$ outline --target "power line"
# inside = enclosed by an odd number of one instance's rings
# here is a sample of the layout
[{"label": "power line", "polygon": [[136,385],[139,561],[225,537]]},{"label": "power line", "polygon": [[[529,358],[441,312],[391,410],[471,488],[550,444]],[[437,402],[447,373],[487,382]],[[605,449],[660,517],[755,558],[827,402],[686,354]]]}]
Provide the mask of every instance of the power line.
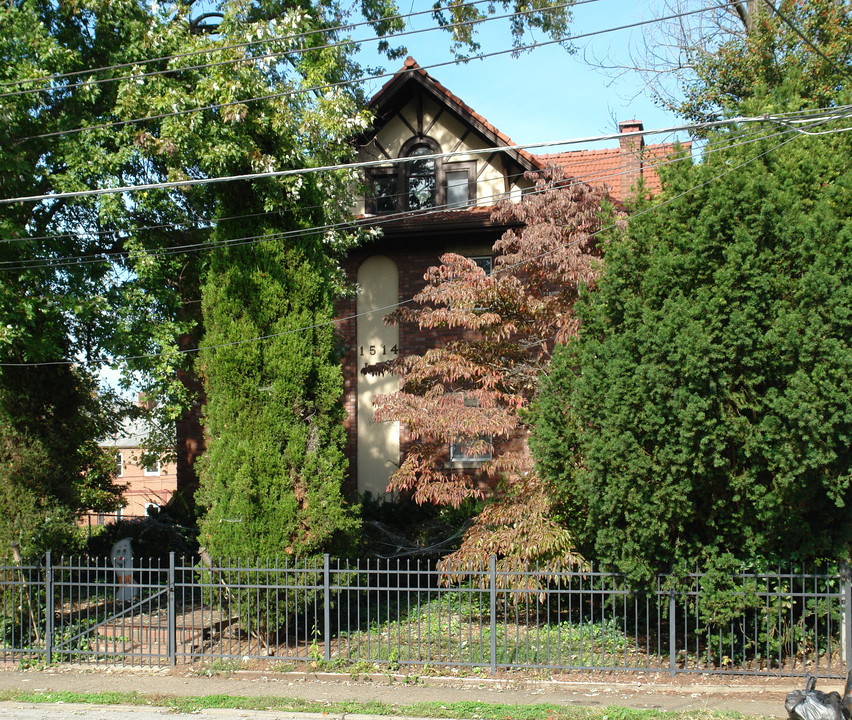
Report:
[{"label": "power line", "polygon": [[[119,128],[132,124],[177,117],[197,112],[218,110],[239,105],[245,105],[265,100],[276,100],[302,93],[326,91],[379,79],[393,77],[398,73],[386,72],[367,77],[340,81],[226,102],[213,104],[142,117],[99,124],[15,138],[0,138],[0,144],[17,143],[37,139],[44,139],[94,130]],[[484,59],[543,47],[629,29],[674,19],[725,7],[731,0],[722,4],[674,14],[666,17],[657,18],[572,36],[567,38],[538,42],[508,49],[473,55],[462,60],[456,59],[421,67],[424,70],[459,64],[471,60]]]},{"label": "power line", "polygon": [[[173,229],[183,224],[174,222],[143,226],[134,226],[126,228],[116,228],[100,230],[87,230],[84,235],[89,236],[119,235],[123,233],[138,232],[165,229]],[[215,224],[221,222],[267,216],[280,213],[276,210],[254,213],[249,213],[212,219],[199,217],[187,217],[186,222],[206,223]],[[82,233],[76,232],[34,236],[23,236],[7,238],[0,238],[0,244],[6,243],[27,242],[77,237]],[[314,209],[315,206],[307,209]]]},{"label": "power line", "polygon": [[[409,298],[403,301],[371,310],[302,327],[241,340],[204,346],[200,348],[182,349],[124,357],[122,361],[147,359],[195,353],[204,350],[212,350],[239,346],[252,342],[258,342],[330,326],[380,312],[386,312],[411,303],[415,299]],[[788,129],[792,136],[780,142],[776,145],[734,166],[727,168],[718,174],[663,201],[636,213],[633,218],[639,217],[650,212],[655,212],[690,193],[734,172],[796,139],[800,134]],[[0,363],[0,367],[30,367],[64,365],[77,365],[76,361],[63,360],[31,363]],[[532,261],[546,256],[564,247],[569,247],[581,241],[577,240],[497,271],[505,272]],[[604,232],[614,229],[619,225],[615,222],[592,233],[593,237]]]},{"label": "power line", "polygon": [[[275,233],[250,236],[223,241],[207,241],[163,248],[93,253],[63,257],[39,257],[0,262],[0,271],[18,271],[48,267],[53,269],[114,262],[115,258],[154,257],[168,256],[269,241],[280,238],[335,231],[356,232],[367,228],[393,223],[402,218],[408,219],[443,211],[446,207],[434,207],[426,210],[384,214],[374,218],[340,222],[312,228],[303,228]],[[620,164],[619,171],[605,175],[595,174],[592,179],[576,172],[585,164],[597,162],[596,157],[589,157],[581,160],[575,159],[571,162],[570,171],[577,182],[588,182],[599,185],[623,175],[632,173],[646,162],[655,169],[688,158],[678,157],[640,159],[629,165]],[[727,137],[703,146],[702,153],[705,157],[715,151],[714,144],[720,149],[741,146],[752,141],[748,137],[765,137],[759,129],[748,133],[739,131],[736,142],[732,144]],[[254,213],[209,220],[197,217],[198,222],[216,224],[220,222],[268,215],[273,213]],[[505,197],[504,192],[490,196],[478,196],[469,207],[481,206],[489,200],[498,200]],[[111,233],[170,227],[175,225],[164,225],[105,231]],[[797,119],[808,122],[820,116],[818,112],[811,111],[797,115]],[[782,126],[810,135],[819,134],[800,130],[781,121]],[[50,239],[54,236],[41,236],[41,239]],[[485,182],[481,177],[476,183]],[[546,161],[546,156],[539,159]],[[825,131],[840,132],[844,130]]]},{"label": "power line", "polygon": [[[193,70],[250,62],[255,62],[290,55],[297,55],[324,50],[355,46],[384,39],[379,37],[372,37],[356,40],[348,40],[309,47],[293,48],[261,55],[208,62],[190,66],[174,67],[143,73],[87,80],[65,85],[43,88],[31,88],[0,93],[0,98],[46,92],[65,91],[79,87],[96,85],[127,80],[135,80]],[[594,2],[601,0],[579,0],[551,6],[492,16],[477,20],[467,20],[445,25],[405,31],[393,34],[392,38],[397,38],[429,32],[449,30],[481,23],[521,17],[540,12],[549,12]],[[317,33],[330,33],[332,30],[315,30],[298,34],[260,41],[251,41],[179,55],[171,56],[176,58],[199,53],[211,53],[232,49],[247,48],[262,44],[301,39]],[[382,18],[382,20],[410,17],[431,12],[431,10]],[[489,0],[478,0],[468,5],[478,4]],[[369,20],[350,27],[370,24]],[[98,72],[100,69],[79,72]],[[340,26],[334,30],[341,28],[349,29],[347,26]],[[131,66],[142,63],[126,63]]]},{"label": "power line", "polygon": [[[353,231],[394,223],[399,220],[426,216],[452,208],[446,205],[419,210],[383,214],[379,216],[275,233],[249,236],[222,241],[209,241],[149,250],[102,252],[62,257],[45,257],[0,262],[0,270],[9,272],[48,267],[52,269],[113,262],[114,258],[154,257],[167,256],[269,241],[276,239],[328,232],[336,230]],[[654,158],[650,160],[638,159],[629,164],[620,166],[619,170],[605,175],[596,174],[592,180],[576,172],[584,165],[599,162],[595,157],[572,160],[571,167],[572,177],[578,183],[590,183],[600,185],[624,175],[632,174],[646,163],[651,165],[654,169],[690,158],[680,156],[664,159]],[[702,152],[705,156],[715,151],[714,144],[720,149],[742,146],[754,140],[743,140],[751,136],[766,138],[760,129],[745,133],[739,133],[737,142],[731,144],[729,138],[705,145]],[[481,207],[490,200],[495,201],[505,198],[505,192],[488,196],[478,196],[467,208]],[[226,220],[240,219],[267,215],[273,213],[255,213],[242,216],[215,219],[207,222],[216,223]],[[143,229],[171,227],[168,225],[142,227]],[[488,182],[485,178],[477,178],[476,184]],[[51,235],[40,239],[51,239]]]},{"label": "power line", "polygon": [[[91,73],[102,72],[121,69],[158,62],[167,61],[252,46],[260,46],[274,42],[306,38],[316,34],[337,32],[399,19],[406,19],[426,14],[431,14],[435,11],[431,8],[427,10],[403,14],[385,16],[373,21],[366,20],[358,23],[338,25],[295,34],[255,41],[249,41],[191,51],[99,67],[24,79],[1,81],[0,88],[18,84],[39,82],[69,78]],[[491,2],[494,0],[475,0],[468,3],[463,3],[458,6],[460,10]],[[580,4],[584,2],[592,2],[597,0],[581,0]],[[392,37],[399,37],[395,33]]]},{"label": "power line", "polygon": [[[352,170],[399,164],[413,161],[436,160],[462,155],[478,155],[527,149],[571,145],[648,135],[704,130],[720,126],[754,122],[770,122],[784,116],[765,115],[747,117],[739,116],[731,119],[694,123],[654,130],[609,134],[546,142],[520,144],[424,155],[413,158],[396,158],[282,170],[266,171],[241,175],[203,178],[76,191],[43,194],[0,199],[0,205],[82,197],[93,197],[103,195],[223,183],[295,176],[328,172]],[[842,106],[848,111],[852,106]]]},{"label": "power line", "polygon": [[[85,235],[92,236],[115,235],[161,229],[169,229],[183,226],[183,223],[160,223],[160,224],[98,230],[86,230]],[[248,213],[219,218],[206,218],[198,216],[188,216],[185,222],[194,222],[204,224],[217,224],[222,222],[274,215],[280,212],[276,210],[256,213]],[[780,124],[784,124],[782,118],[786,115],[803,122],[826,113],[839,110],[838,108],[824,107],[801,111],[795,111],[775,116]],[[36,236],[24,236],[8,238],[0,238],[0,243],[27,242],[75,237],[80,236],[79,232],[72,233],[58,233]],[[714,143],[703,144],[703,153],[707,153]],[[596,162],[597,160],[591,157],[578,163],[582,164]],[[618,177],[619,173],[598,177]],[[538,160],[546,160],[549,156],[538,156]],[[320,206],[306,206],[306,209],[315,209]],[[740,132],[739,137],[747,137],[747,134]],[[759,134],[761,130],[754,130],[751,134]],[[655,160],[654,165],[666,164]],[[728,141],[718,141],[724,144]],[[510,179],[516,176],[510,175]]]}]

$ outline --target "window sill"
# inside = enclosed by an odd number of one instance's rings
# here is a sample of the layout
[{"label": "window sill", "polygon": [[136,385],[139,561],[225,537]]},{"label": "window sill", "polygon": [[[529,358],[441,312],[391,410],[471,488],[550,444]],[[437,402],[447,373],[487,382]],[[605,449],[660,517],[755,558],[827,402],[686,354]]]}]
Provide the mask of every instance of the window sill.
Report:
[{"label": "window sill", "polygon": [[473,460],[453,460],[449,461],[444,464],[444,469],[478,469],[486,462],[490,461],[490,457],[489,459]]}]

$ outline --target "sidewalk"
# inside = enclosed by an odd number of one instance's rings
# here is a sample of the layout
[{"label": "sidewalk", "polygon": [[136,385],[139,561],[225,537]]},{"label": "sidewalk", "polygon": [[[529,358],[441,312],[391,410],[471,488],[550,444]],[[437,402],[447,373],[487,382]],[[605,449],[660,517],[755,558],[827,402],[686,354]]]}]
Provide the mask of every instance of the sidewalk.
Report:
[{"label": "sidewalk", "polygon": [[[419,678],[386,674],[363,675],[353,678],[346,674],[248,671],[240,671],[209,677],[189,673],[185,670],[112,668],[78,669],[51,668],[43,671],[0,671],[0,690],[95,692],[134,692],[151,696],[188,696],[215,695],[289,697],[328,703],[348,701],[362,702],[377,701],[400,706],[421,702],[473,702],[527,705],[543,703],[585,706],[619,706],[637,709],[658,709],[672,711],[711,709],[741,712],[745,715],[769,718],[787,718],[783,699],[790,690],[799,688],[804,682],[795,678],[709,678],[680,675],[671,680],[666,676],[619,675],[590,677],[579,674],[562,675],[557,680],[539,680],[521,677],[507,679],[436,677]],[[817,686],[826,691],[837,689],[841,681],[824,681]]]}]

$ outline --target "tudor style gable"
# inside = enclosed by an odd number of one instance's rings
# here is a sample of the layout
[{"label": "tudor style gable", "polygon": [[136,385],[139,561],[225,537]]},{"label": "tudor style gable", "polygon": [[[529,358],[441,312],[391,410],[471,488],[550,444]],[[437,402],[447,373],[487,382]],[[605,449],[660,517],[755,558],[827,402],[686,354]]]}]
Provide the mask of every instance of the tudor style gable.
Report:
[{"label": "tudor style gable", "polygon": [[[507,198],[518,201],[535,183],[526,176],[554,165],[575,181],[606,185],[610,197],[617,205],[628,201],[639,178],[644,179],[646,189],[659,187],[654,165],[670,155],[674,146],[644,146],[639,121],[623,122],[620,146],[612,150],[567,152],[539,157],[514,146],[513,142],[410,59],[368,103],[376,121],[357,141],[360,162],[370,163],[365,176],[367,191],[354,210],[365,226],[381,227],[381,237],[352,251],[345,262],[348,279],[358,290],[356,297],[339,305],[339,328],[347,350],[343,360],[348,458],[350,462],[349,489],[381,497],[404,454],[418,442],[400,423],[375,421],[374,398],[399,391],[397,376],[369,373],[370,366],[408,354],[420,355],[466,336],[459,328],[421,328],[415,323],[386,324],[383,319],[395,308],[412,300],[424,287],[424,275],[446,252],[466,256],[490,273],[494,243],[508,227],[491,219],[497,203]],[[470,437],[446,447],[446,468],[474,472],[491,450],[490,443],[470,453]],[[522,438],[509,438],[499,450],[522,445]]]},{"label": "tudor style gable", "polygon": [[509,149],[511,141],[428,74],[409,56],[404,66],[371,100],[369,107],[376,117],[373,128],[360,139],[359,160],[378,162],[366,172],[368,191],[357,210],[359,215],[383,215],[404,213],[426,215],[436,212],[492,207],[501,199],[520,195],[523,189],[532,186],[523,173],[543,168],[535,157],[523,150]]},{"label": "tudor style gable", "polygon": [[[491,220],[494,207],[503,198],[519,199],[523,191],[535,184],[524,176],[528,172],[544,168],[531,153],[513,148],[510,140],[422,69],[409,57],[400,71],[374,96],[369,105],[376,118],[372,128],[358,139],[360,161],[373,163],[366,173],[367,196],[362,198],[355,212],[367,224],[374,223],[382,229],[381,238],[350,253],[346,266],[349,278],[358,289],[357,298],[339,309],[341,317],[352,318],[339,325],[349,351],[343,360],[351,488],[381,496],[412,439],[398,423],[375,423],[373,398],[399,390],[398,379],[392,375],[375,375],[363,371],[371,365],[412,352],[419,353],[452,340],[460,331],[440,330],[423,331],[413,324],[385,325],[384,316],[400,303],[407,302],[423,288],[426,269],[439,263],[443,253],[452,252],[470,257],[490,273],[492,247],[507,227]],[[453,452],[448,448],[447,462],[453,464]]]}]

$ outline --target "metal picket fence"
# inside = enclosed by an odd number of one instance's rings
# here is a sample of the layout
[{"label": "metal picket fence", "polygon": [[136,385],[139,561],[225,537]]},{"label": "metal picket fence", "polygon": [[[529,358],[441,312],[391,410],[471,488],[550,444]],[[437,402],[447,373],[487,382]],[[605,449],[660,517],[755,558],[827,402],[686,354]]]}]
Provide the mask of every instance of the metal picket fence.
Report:
[{"label": "metal picket fence", "polygon": [[495,557],[483,566],[447,567],[428,562],[320,559],[311,563],[170,558],[167,563],[136,561],[131,573],[117,574],[108,559],[57,559],[48,554],[42,562],[0,563],[0,654],[5,662],[152,665],[190,664],[259,659],[282,667],[298,664],[327,668],[377,665],[392,670],[455,667],[491,672],[514,669],[730,674],[843,677],[852,661],[852,588],[849,572],[800,571],[745,572],[732,576],[733,588],[724,601],[707,593],[705,578],[698,573],[678,581],[661,574],[652,589],[632,590],[621,575],[591,569],[528,568],[521,571],[500,571]]}]

